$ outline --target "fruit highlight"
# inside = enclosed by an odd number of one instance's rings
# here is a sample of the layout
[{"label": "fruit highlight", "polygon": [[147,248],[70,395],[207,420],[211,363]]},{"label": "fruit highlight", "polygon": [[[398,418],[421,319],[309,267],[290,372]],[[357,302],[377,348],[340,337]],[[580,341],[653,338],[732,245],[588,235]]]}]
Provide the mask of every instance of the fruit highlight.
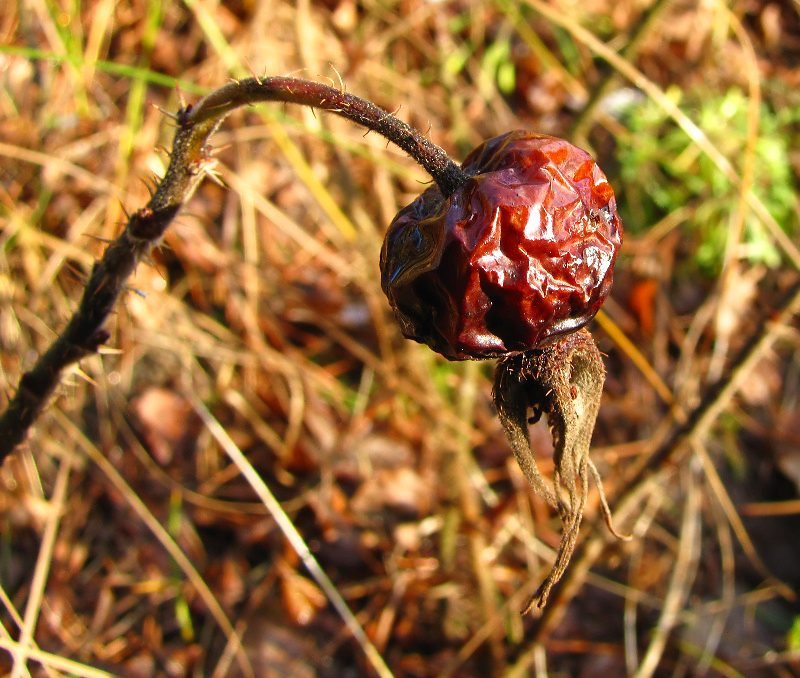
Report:
[{"label": "fruit highlight", "polygon": [[613,268],[621,243],[623,228],[617,213],[615,196],[604,174],[587,153],[559,138],[518,130],[490,139],[472,151],[461,166],[468,179],[447,197],[434,185],[397,214],[388,230],[381,253],[382,286],[406,337],[419,341],[452,360],[492,358],[538,348],[589,323],[610,292]]}]

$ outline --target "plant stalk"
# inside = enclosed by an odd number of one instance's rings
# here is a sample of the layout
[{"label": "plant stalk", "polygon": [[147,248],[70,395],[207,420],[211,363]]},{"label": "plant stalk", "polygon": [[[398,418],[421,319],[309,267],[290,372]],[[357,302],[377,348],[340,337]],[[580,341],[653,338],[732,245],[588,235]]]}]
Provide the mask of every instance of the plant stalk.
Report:
[{"label": "plant stalk", "polygon": [[203,178],[214,166],[209,140],[227,115],[236,108],[265,101],[293,103],[327,110],[382,135],[405,151],[429,172],[447,197],[468,179],[466,174],[442,149],[397,117],[370,102],[330,86],[299,79],[283,77],[264,77],[231,82],[208,95],[195,104],[181,109],[175,117],[178,127],[173,142],[168,169],[147,205],[133,213],[120,236],[110,244],[100,260],[94,265],[78,308],[61,334],[39,358],[32,369],[22,376],[15,394],[0,417],[0,464],[22,442],[60,383],[62,374],[67,367],[96,352],[111,336],[104,326],[133,271],[161,241],[170,223],[190,197]]}]

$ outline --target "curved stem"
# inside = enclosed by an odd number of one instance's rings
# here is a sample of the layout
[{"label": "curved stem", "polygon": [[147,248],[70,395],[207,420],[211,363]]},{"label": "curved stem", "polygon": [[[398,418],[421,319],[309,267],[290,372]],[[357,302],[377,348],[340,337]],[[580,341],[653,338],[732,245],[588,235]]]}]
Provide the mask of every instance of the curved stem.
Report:
[{"label": "curved stem", "polygon": [[371,102],[336,88],[316,82],[287,77],[247,78],[230,83],[210,94],[193,106],[189,106],[179,114],[179,122],[183,125],[190,125],[226,114],[236,108],[257,102],[276,101],[304,105],[332,112],[383,136],[403,150],[421,165],[434,179],[445,197],[449,196],[469,178],[458,165],[444,151],[422,133]]},{"label": "curved stem", "polygon": [[274,77],[270,78],[252,78],[227,84],[200,100],[196,105],[184,107],[176,116],[178,127],[173,142],[168,169],[148,204],[133,213],[121,235],[108,246],[101,260],[95,263],[79,306],[62,333],[21,379],[16,393],[0,417],[0,464],[22,441],[60,382],[62,373],[68,366],[94,353],[110,337],[104,325],[135,268],[161,240],[170,223],[214,164],[208,141],[226,116],[236,108],[264,101],[279,101],[316,107],[333,112],[382,135],[407,152],[431,174],[446,197],[467,180],[467,176],[445,152],[419,132],[386,111],[363,99],[323,84],[292,78]]}]

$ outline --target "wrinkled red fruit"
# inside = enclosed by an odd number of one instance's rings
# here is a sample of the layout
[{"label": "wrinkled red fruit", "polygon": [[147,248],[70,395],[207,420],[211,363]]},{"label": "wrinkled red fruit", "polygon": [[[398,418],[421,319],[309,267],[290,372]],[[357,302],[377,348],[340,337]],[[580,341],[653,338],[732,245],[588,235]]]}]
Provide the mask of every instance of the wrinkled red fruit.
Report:
[{"label": "wrinkled red fruit", "polygon": [[623,234],[612,189],[602,171],[587,153],[561,139],[519,130],[488,140],[469,154],[461,167],[471,178],[446,199],[435,185],[398,213],[387,231],[381,254],[381,284],[407,337],[426,344],[449,359],[489,358],[539,347],[554,338],[584,326],[593,318],[611,290],[612,272]]}]

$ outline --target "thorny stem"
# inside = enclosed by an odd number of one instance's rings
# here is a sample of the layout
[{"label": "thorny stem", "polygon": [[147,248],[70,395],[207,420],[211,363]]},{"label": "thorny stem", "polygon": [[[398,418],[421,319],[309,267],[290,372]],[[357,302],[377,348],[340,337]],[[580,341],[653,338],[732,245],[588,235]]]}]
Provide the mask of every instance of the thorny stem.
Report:
[{"label": "thorny stem", "polygon": [[37,361],[33,368],[22,376],[16,393],[0,419],[0,465],[22,440],[60,382],[61,374],[68,366],[95,352],[111,336],[103,326],[136,266],[160,241],[167,227],[212,164],[207,143],[209,137],[218,127],[220,120],[209,120],[197,125],[179,127],[174,139],[170,166],[148,204],[131,215],[124,231],[106,250],[101,260],[94,265],[79,306],[63,332]]},{"label": "thorny stem", "polygon": [[[589,332],[585,328],[561,338],[548,346],[505,358],[498,362],[495,379],[494,398],[499,417],[515,456],[534,492],[558,512],[562,523],[562,536],[554,565],[524,609],[523,614],[529,612],[535,604],[539,609],[546,605],[551,590],[564,574],[575,549],[588,494],[589,475],[597,482],[606,524],[616,537],[627,539],[614,530],[598,471],[589,458],[591,439],[601,400],[605,374],[601,356]],[[528,436],[528,409],[533,411],[533,421],[545,413],[553,437],[555,469],[552,488],[539,472]]]},{"label": "thorny stem", "polygon": [[69,366],[96,351],[110,336],[104,325],[137,265],[158,245],[172,220],[214,164],[210,154],[209,139],[227,115],[236,108],[264,101],[276,101],[306,105],[333,112],[384,136],[409,154],[429,172],[445,195],[449,195],[468,178],[447,154],[418,131],[372,103],[330,86],[293,78],[276,77],[272,78],[252,78],[227,84],[176,115],[177,127],[168,169],[148,204],[132,214],[122,234],[109,245],[100,261],[94,265],[78,309],[62,333],[21,379],[16,393],[0,418],[0,465],[23,440],[60,382],[62,372]]},{"label": "thorny stem", "polygon": [[195,124],[227,113],[238,107],[259,102],[274,101],[299,104],[321,109],[337,114],[383,136],[406,152],[424,168],[434,179],[446,198],[467,181],[467,176],[458,165],[439,147],[419,131],[371,102],[341,90],[316,82],[286,77],[266,78],[252,78],[233,82],[213,92],[193,106],[186,107],[179,117],[181,124]]}]

